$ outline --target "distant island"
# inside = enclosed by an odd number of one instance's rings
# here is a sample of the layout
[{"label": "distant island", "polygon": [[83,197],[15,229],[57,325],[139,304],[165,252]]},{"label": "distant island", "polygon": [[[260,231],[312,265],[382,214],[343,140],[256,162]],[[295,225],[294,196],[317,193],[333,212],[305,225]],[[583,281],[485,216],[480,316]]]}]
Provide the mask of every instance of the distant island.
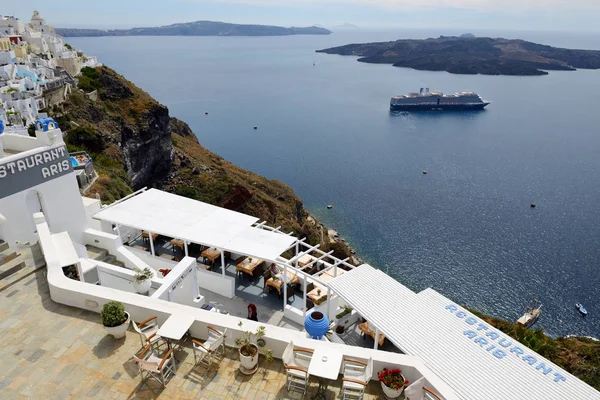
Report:
[{"label": "distant island", "polygon": [[358,29],[360,28],[356,25],[349,23],[344,23],[340,25],[338,25],[333,27],[333,29],[344,30],[354,29]]},{"label": "distant island", "polygon": [[277,36],[300,35],[328,35],[332,32],[324,28],[314,26],[310,27],[286,27],[262,25],[245,25],[208,21],[194,21],[196,22],[180,23],[157,27],[143,27],[127,29],[111,29],[107,30],[103,29],[56,28],[56,33],[64,37],[89,37],[112,36]]},{"label": "distant island", "polygon": [[459,36],[443,36],[422,40],[411,39],[374,43],[352,44],[316,51],[322,53],[362,57],[357,61],[371,63],[392,64],[398,67],[406,67],[419,70],[442,71],[458,74],[513,75],[546,75],[548,70],[559,70],[572,71],[577,68],[592,69],[600,69],[600,51],[588,50],[573,50],[548,46],[522,40],[512,40],[500,38],[474,37],[471,33]]}]

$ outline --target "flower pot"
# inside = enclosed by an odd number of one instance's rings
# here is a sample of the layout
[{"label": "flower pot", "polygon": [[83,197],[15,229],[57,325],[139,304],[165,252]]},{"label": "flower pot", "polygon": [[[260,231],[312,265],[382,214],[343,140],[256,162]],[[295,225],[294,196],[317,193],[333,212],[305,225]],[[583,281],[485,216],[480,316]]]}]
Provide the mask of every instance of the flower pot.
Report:
[{"label": "flower pot", "polygon": [[400,397],[404,389],[404,385],[402,388],[398,389],[392,389],[387,386],[382,382],[380,382],[383,391],[385,396],[390,399],[394,399]]},{"label": "flower pot", "polygon": [[140,294],[147,294],[151,286],[151,279],[147,279],[139,282],[133,280],[133,285],[136,292]]},{"label": "flower pot", "polygon": [[314,311],[305,318],[304,326],[307,333],[314,339],[320,340],[327,332],[329,329],[329,321],[327,317],[322,312],[318,311]]},{"label": "flower pot", "polygon": [[130,317],[129,313],[125,312],[127,316],[127,320],[123,323],[120,325],[114,327],[110,327],[104,326],[104,327],[108,334],[112,335],[115,339],[119,339],[124,337],[127,330],[129,326],[130,321]]},{"label": "flower pot", "polygon": [[[253,344],[243,345],[239,350],[240,360],[243,368],[247,371],[252,371],[256,368],[258,361],[259,355],[257,346]],[[242,354],[244,350],[249,348],[253,348],[256,354],[252,356],[247,356]]]}]

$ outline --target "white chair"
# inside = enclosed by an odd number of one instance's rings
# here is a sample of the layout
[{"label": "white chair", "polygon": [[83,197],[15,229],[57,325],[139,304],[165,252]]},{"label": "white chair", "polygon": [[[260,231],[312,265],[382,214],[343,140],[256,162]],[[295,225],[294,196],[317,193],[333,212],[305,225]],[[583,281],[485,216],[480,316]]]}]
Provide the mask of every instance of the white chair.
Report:
[{"label": "white chair", "polygon": [[164,388],[166,385],[166,380],[171,376],[175,374],[175,361],[172,349],[168,350],[163,357],[157,356],[152,350],[152,345],[148,343],[139,355],[134,355],[133,358],[138,365],[141,377],[142,383],[149,378],[153,378],[159,382]]},{"label": "white chair", "polygon": [[212,364],[213,358],[217,353],[220,346],[222,349],[221,354],[225,355],[225,346],[224,339],[226,338],[227,328],[222,332],[212,326],[208,326],[208,339],[203,343],[193,339],[192,340],[193,349],[195,365],[197,365],[201,362],[206,364],[209,368]]},{"label": "white chair", "polygon": [[313,350],[294,346],[293,342],[290,342],[287,346],[283,354],[282,359],[286,373],[288,391],[292,388],[302,391],[305,395],[309,384],[309,379],[308,368],[313,354]]},{"label": "white chair", "polygon": [[344,376],[342,379],[342,400],[351,399],[362,399],[364,395],[364,392],[371,379],[373,370],[372,360],[370,359],[366,362],[352,358],[344,357],[343,364],[343,372]]},{"label": "white chair", "polygon": [[159,328],[156,315],[140,323],[133,323],[134,330],[139,334],[142,347],[144,347],[149,344],[154,348],[152,349],[158,350],[162,345],[167,343],[162,337],[157,334]]}]

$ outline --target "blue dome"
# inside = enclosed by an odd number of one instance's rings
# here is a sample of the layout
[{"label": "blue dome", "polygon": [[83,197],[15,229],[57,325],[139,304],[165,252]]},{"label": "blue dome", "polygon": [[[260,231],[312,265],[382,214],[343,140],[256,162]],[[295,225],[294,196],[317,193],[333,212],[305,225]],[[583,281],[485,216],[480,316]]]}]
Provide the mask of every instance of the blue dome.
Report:
[{"label": "blue dome", "polygon": [[50,118],[42,118],[37,120],[35,126],[36,126],[36,130],[48,131],[48,129],[59,129],[58,125],[54,119]]},{"label": "blue dome", "polygon": [[4,129],[4,124],[2,120],[0,118],[0,134],[2,134],[3,133],[5,128]]}]

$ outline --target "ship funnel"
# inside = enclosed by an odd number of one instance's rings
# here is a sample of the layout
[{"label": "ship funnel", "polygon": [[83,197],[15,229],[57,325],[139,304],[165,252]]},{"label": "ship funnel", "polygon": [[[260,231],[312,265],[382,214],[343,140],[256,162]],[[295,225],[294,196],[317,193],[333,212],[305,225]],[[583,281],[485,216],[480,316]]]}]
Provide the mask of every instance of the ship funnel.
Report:
[{"label": "ship funnel", "polygon": [[423,92],[423,88],[420,88],[420,94],[424,93]]}]

